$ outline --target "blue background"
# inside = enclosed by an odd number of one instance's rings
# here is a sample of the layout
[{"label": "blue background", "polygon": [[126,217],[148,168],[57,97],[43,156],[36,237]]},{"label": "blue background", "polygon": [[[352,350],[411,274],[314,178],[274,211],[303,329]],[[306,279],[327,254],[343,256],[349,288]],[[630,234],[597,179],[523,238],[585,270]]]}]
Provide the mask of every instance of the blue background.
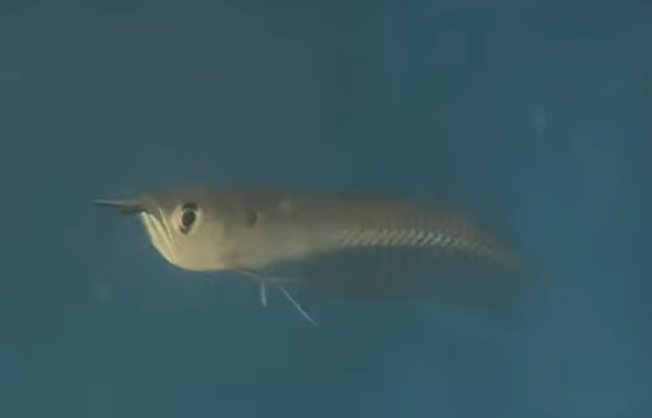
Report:
[{"label": "blue background", "polygon": [[[39,417],[468,417],[643,418],[652,416],[651,250],[652,60],[652,7],[641,1],[567,1],[393,0],[303,1],[288,0],[4,1],[0,1],[0,181],[3,187],[0,294],[0,417]],[[410,191],[452,202],[472,217],[499,228],[538,269],[541,285],[521,296],[520,329],[506,337],[484,338],[485,326],[432,308],[360,305],[316,298],[305,301],[321,326],[311,327],[275,293],[266,309],[259,305],[256,287],[234,275],[193,275],[168,266],[147,243],[140,228],[90,204],[90,199],[112,197],[147,188],[200,182],[221,185],[255,184]]]}]

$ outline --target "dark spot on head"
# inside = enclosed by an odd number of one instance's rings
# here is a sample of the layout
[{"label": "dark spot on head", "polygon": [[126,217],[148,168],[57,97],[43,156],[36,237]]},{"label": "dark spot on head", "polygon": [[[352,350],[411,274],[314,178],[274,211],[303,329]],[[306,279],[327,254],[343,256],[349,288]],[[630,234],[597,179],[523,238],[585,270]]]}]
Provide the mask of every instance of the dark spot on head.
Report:
[{"label": "dark spot on head", "polygon": [[251,227],[255,225],[258,221],[258,214],[256,211],[252,210],[246,210],[245,213],[245,222],[247,226]]}]

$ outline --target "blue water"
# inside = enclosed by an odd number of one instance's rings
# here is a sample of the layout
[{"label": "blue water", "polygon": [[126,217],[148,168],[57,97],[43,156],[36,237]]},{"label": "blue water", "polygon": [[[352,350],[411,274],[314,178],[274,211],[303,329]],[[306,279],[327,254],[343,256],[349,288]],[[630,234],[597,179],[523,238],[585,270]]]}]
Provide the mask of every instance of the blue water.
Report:
[{"label": "blue water", "polygon": [[[0,1],[0,180],[3,186],[0,294],[0,416],[10,418],[251,417],[652,418],[651,248],[652,64],[652,7],[643,2],[414,0],[295,1],[291,0],[17,1]],[[222,185],[255,184],[407,191],[446,200],[509,238],[537,269],[538,285],[519,296],[519,327],[506,332],[479,318],[463,318],[438,308],[351,304],[317,297],[304,301],[321,325],[312,328],[277,294],[270,295],[270,307],[260,307],[256,287],[234,275],[192,275],[166,265],[145,240],[140,228],[90,205],[90,199],[112,197],[147,188],[198,182]]]}]

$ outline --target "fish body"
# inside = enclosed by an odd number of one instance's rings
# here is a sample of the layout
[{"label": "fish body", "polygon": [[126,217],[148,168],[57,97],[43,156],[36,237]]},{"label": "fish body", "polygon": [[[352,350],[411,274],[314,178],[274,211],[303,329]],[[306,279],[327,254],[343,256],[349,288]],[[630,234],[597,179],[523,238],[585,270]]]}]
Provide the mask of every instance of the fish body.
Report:
[{"label": "fish body", "polygon": [[147,192],[128,199],[116,201],[97,201],[100,205],[114,207],[124,213],[133,213],[139,215],[153,245],[168,262],[183,269],[194,271],[237,271],[256,279],[262,285],[293,286],[306,287],[345,297],[383,297],[400,296],[419,297],[442,294],[451,289],[480,289],[505,285],[513,276],[510,272],[519,262],[517,256],[493,236],[452,212],[444,210],[430,203],[384,196],[345,192],[268,189],[225,189],[196,187]]}]

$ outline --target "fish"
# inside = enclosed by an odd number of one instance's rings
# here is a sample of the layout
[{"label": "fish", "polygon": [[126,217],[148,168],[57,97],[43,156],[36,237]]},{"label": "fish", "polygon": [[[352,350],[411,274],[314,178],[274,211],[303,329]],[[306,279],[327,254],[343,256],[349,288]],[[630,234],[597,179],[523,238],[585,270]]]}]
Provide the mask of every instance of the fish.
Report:
[{"label": "fish", "polygon": [[386,194],[331,190],[310,190],[275,188],[229,188],[206,186],[188,186],[146,191],[121,199],[93,201],[96,205],[111,208],[121,214],[138,216],[153,246],[168,263],[184,270],[207,272],[233,271],[251,279],[260,286],[260,302],[267,307],[267,288],[277,288],[310,323],[316,323],[294,298],[288,289],[307,289],[335,297],[351,299],[456,299],[460,294],[473,297],[489,295],[513,285],[522,260],[517,253],[491,233],[473,224],[454,211],[428,200]]}]

